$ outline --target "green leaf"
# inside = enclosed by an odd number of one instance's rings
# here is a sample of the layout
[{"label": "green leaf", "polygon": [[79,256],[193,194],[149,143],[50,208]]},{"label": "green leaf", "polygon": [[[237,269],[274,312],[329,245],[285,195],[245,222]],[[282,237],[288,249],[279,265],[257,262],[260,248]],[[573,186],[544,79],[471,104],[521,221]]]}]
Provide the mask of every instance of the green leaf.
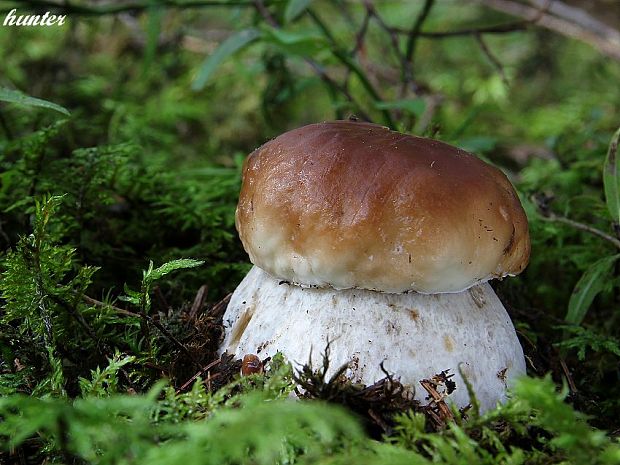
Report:
[{"label": "green leaf", "polygon": [[213,73],[220,63],[241,49],[261,36],[261,31],[253,28],[240,31],[227,38],[202,64],[196,77],[192,85],[192,89],[196,91],[203,89]]},{"label": "green leaf", "polygon": [[68,110],[61,106],[51,102],[29,96],[18,91],[9,89],[4,87],[0,87],[0,101],[18,104],[16,105],[38,107],[54,110],[70,117],[70,113]]},{"label": "green leaf", "polygon": [[604,187],[606,202],[612,218],[615,223],[620,223],[620,165],[617,158],[619,139],[620,141],[620,127],[612,138],[607,154],[604,165],[603,176]]},{"label": "green leaf", "polygon": [[424,99],[419,98],[413,99],[404,99],[393,101],[380,101],[374,102],[375,109],[384,110],[391,110],[395,109],[402,110],[415,116],[421,116],[425,110],[426,106]]},{"label": "green leaf", "polygon": [[124,289],[125,295],[119,295],[118,299],[125,302],[128,302],[134,305],[139,305],[141,296],[142,295],[138,292],[131,290],[125,282],[124,287]]},{"label": "green leaf", "polygon": [[593,300],[596,296],[604,287],[606,279],[611,272],[613,264],[620,256],[620,254],[602,258],[591,265],[582,276],[576,285],[570,298],[567,314],[565,320],[570,323],[575,324],[580,324],[584,318]]},{"label": "green leaf", "polygon": [[298,17],[312,2],[312,0],[289,0],[286,7],[284,15],[285,22],[287,23],[292,21]]},{"label": "green leaf", "polygon": [[145,279],[152,281],[156,280],[175,270],[193,268],[202,265],[205,261],[190,259],[177,259],[166,263],[163,265],[151,271],[151,270],[146,274]]},{"label": "green leaf", "polygon": [[291,55],[306,56],[311,56],[325,49],[326,39],[318,35],[314,32],[294,32],[286,31],[269,27],[263,28],[263,38],[266,42],[274,45],[283,51]]}]

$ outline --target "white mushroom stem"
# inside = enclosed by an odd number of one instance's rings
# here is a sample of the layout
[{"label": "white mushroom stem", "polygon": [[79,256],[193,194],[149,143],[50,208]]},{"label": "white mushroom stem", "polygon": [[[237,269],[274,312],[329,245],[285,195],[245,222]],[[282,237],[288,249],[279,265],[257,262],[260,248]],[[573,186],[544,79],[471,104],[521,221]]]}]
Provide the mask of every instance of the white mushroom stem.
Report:
[{"label": "white mushroom stem", "polygon": [[507,387],[514,378],[525,373],[524,355],[509,316],[490,286],[485,283],[459,293],[426,295],[417,293],[391,294],[355,289],[344,290],[304,288],[279,281],[255,266],[234,292],[224,317],[225,337],[221,349],[240,357],[250,353],[258,354],[262,358],[281,352],[293,363],[306,363],[310,357],[314,367],[320,367],[322,354],[329,339],[330,345],[330,368],[332,373],[345,363],[350,363],[346,375],[354,381],[369,385],[384,377],[381,364],[415,392],[415,398],[425,403],[426,393],[418,383],[423,379],[429,379],[446,369],[453,373],[457,388],[449,397],[459,408],[471,403],[458,366],[472,384],[482,410],[490,409],[499,401],[505,401]]}]

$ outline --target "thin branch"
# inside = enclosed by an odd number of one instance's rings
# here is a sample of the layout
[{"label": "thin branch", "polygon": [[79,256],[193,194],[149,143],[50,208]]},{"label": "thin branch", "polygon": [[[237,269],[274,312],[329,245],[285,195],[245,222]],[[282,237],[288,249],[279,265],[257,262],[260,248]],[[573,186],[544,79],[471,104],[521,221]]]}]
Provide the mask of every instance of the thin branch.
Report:
[{"label": "thin branch", "polygon": [[[380,28],[388,34],[394,52],[400,64],[400,81],[401,85],[400,89],[399,98],[404,100],[410,88],[418,96],[421,92],[421,87],[413,78],[413,65],[407,58],[405,51],[401,51],[398,29],[390,26],[385,22],[377,10],[369,1],[367,7]],[[417,119],[414,115],[409,114],[403,119],[403,111],[397,109],[394,112],[396,118],[404,122],[404,127],[406,131],[410,131]]]},{"label": "thin branch", "polygon": [[592,16],[585,10],[575,6],[571,6],[559,0],[529,0],[530,3],[544,11],[554,15],[562,19],[581,26],[586,29],[594,32],[602,36],[607,37],[620,44],[620,31]]},{"label": "thin branch", "polygon": [[544,221],[556,222],[568,225],[574,228],[597,236],[613,244],[616,248],[620,249],[620,240],[598,229],[586,224],[572,220],[568,218],[554,214],[555,213],[544,211],[546,212],[541,212],[541,216]]},{"label": "thin branch", "polygon": [[222,317],[231,299],[233,293],[229,293],[217,303],[210,308],[207,313],[208,317],[217,320]]},{"label": "thin branch", "polygon": [[[331,78],[323,68],[315,61],[309,58],[304,58],[305,62],[309,65],[326,85],[330,89],[333,91],[337,91],[344,95],[357,109],[359,116],[368,121],[372,121],[369,115],[361,109],[361,107],[347,88],[339,84]],[[330,92],[334,98],[336,96]]]},{"label": "thin branch", "polygon": [[365,37],[371,17],[374,9],[372,5],[369,1],[365,1],[365,5],[366,9],[365,15],[359,30],[356,35],[355,45],[351,52],[352,55],[355,55],[363,49]]},{"label": "thin branch", "polygon": [[434,4],[434,0],[425,0],[425,3],[421,12],[417,17],[415,22],[413,26],[409,32],[405,56],[408,62],[411,63],[413,69],[413,61],[417,40],[420,34],[421,29],[429,14]]},{"label": "thin branch", "polygon": [[[534,10],[534,14],[525,19],[501,24],[471,28],[459,29],[451,31],[420,31],[417,33],[418,37],[428,39],[438,39],[455,38],[464,36],[484,34],[501,34],[524,31],[531,26],[536,24],[545,13],[545,9]],[[412,32],[407,29],[397,28],[393,28],[395,33],[408,35]]]},{"label": "thin branch", "polygon": [[[514,22],[477,28],[469,28],[450,31],[439,31],[419,32],[419,37],[429,39],[438,39],[462,37],[462,36],[484,34],[500,34],[525,31],[532,23],[532,21],[525,20]],[[409,32],[401,29],[397,29],[396,33],[404,34]]]},{"label": "thin branch", "polygon": [[571,394],[573,394],[577,392],[577,388],[572,377],[570,373],[570,371],[564,360],[560,355],[559,357],[560,365],[568,383]]},{"label": "thin branch", "polygon": [[536,23],[559,34],[573,38],[589,44],[605,54],[620,61],[620,32],[595,19],[579,8],[570,7],[558,0],[534,0],[535,3],[543,8],[533,7],[511,0],[479,0],[482,4],[499,11],[523,18],[530,18],[540,15]]},{"label": "thin branch", "polygon": [[254,5],[257,10],[260,14],[266,21],[270,25],[275,28],[279,28],[280,27],[277,21],[270,13],[265,6],[262,0],[254,0]]},{"label": "thin branch", "polygon": [[[119,5],[113,5],[102,7],[89,7],[68,2],[59,3],[49,0],[28,0],[17,3],[13,8],[48,8],[56,12],[60,12],[73,15],[84,16],[91,16],[112,15],[122,13],[135,13],[146,10],[152,7],[152,2],[144,2],[130,3]],[[184,9],[208,7],[254,7],[254,2],[250,0],[233,0],[229,1],[205,0],[188,1],[170,0],[160,0],[157,6],[172,9]],[[0,11],[0,13],[7,13],[13,9],[9,7]],[[271,0],[275,3],[281,3],[286,0]]]},{"label": "thin branch", "polygon": [[206,372],[221,362],[221,359],[218,359],[211,362],[207,365],[203,367],[188,380],[175,392],[178,394],[186,390],[198,377],[203,375]]},{"label": "thin branch", "polygon": [[[422,27],[428,16],[434,4],[434,0],[426,0],[423,8],[417,17],[413,26],[407,33],[408,36],[406,48],[404,56],[402,84],[400,90],[400,98],[404,98],[407,94],[409,87],[414,81],[414,60],[417,41],[420,36]],[[417,89],[413,89],[417,94]]]},{"label": "thin branch", "polygon": [[[359,30],[355,31],[355,44],[350,53],[351,56],[358,57],[361,63],[364,56],[363,50],[366,36],[372,15],[371,9],[372,5],[369,8],[370,0],[365,0],[365,4],[366,8],[364,18],[360,27]],[[351,73],[350,69],[346,68],[345,71],[344,82],[343,87],[348,91]]]},{"label": "thin branch", "polygon": [[506,86],[509,86],[509,82],[506,75],[502,64],[497,57],[495,57],[486,43],[483,39],[482,34],[475,34],[475,38],[481,49],[490,62],[500,75],[503,82]]},{"label": "thin branch", "polygon": [[67,310],[71,316],[75,319],[93,341],[99,351],[104,357],[111,358],[112,354],[108,347],[100,340],[95,332],[87,322],[82,314],[77,310],[76,306],[53,294],[48,294],[51,300]]},{"label": "thin branch", "polygon": [[406,76],[406,70],[410,65],[404,53],[401,53],[398,34],[392,27],[388,26],[378,12],[370,2],[367,2],[367,6],[368,14],[374,18],[381,29],[383,29],[388,35],[393,49],[401,65],[401,75],[405,80]]}]

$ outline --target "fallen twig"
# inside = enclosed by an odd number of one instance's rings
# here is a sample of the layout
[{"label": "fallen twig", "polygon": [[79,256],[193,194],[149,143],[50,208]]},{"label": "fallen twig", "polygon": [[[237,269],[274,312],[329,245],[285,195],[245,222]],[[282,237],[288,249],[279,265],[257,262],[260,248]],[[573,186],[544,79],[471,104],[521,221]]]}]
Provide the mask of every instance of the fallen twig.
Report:
[{"label": "fallen twig", "polygon": [[179,388],[176,391],[176,395],[186,390],[197,378],[201,376],[206,372],[220,363],[222,359],[218,359],[211,362],[202,368],[196,373]]},{"label": "fallen twig", "polygon": [[204,283],[197,292],[189,313],[189,319],[194,320],[198,314],[198,313],[202,308],[208,292],[208,286]]}]

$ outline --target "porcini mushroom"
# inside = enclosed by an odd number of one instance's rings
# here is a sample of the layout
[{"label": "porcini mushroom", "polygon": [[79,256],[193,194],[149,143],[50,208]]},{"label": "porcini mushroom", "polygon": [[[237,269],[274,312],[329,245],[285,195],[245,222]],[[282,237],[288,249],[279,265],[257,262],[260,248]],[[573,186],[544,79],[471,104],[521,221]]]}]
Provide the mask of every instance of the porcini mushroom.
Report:
[{"label": "porcini mushroom", "polygon": [[269,356],[281,351],[290,361],[320,363],[321,352],[329,340],[332,369],[350,363],[346,375],[356,382],[371,384],[385,376],[380,363],[422,400],[426,394],[417,383],[447,369],[454,373],[457,389],[450,397],[460,408],[471,402],[458,369],[471,381],[481,407],[486,410],[505,398],[507,383],[525,372],[524,356],[508,314],[487,281],[520,273],[528,263],[530,248],[527,219],[512,185],[503,173],[469,153],[439,141],[402,134],[374,124],[352,121],[334,121],[297,128],[270,141],[250,154],[244,165],[242,186],[236,214],[236,228],[254,266],[235,291],[224,316],[225,336],[221,350],[241,356],[252,353]]}]

